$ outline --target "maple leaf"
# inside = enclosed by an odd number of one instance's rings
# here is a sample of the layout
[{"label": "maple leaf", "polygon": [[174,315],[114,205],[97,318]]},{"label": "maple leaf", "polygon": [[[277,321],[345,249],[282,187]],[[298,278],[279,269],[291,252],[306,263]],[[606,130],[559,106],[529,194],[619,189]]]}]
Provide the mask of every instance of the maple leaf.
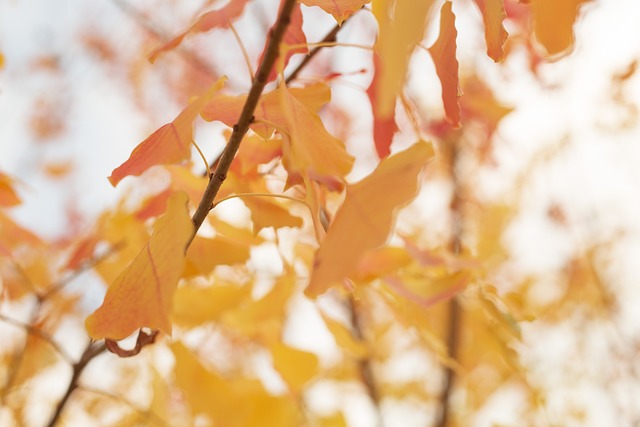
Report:
[{"label": "maple leaf", "polygon": [[378,76],[376,78],[377,86],[375,91],[376,97],[376,105],[373,110],[377,112],[377,118],[384,119],[394,114],[395,100],[398,92],[402,89],[410,57],[414,48],[422,39],[424,35],[426,19],[434,0],[411,1],[377,0],[373,4],[372,10],[378,22],[379,28],[379,34],[375,47],[376,52],[380,55],[380,67],[377,71]]},{"label": "maple leaf", "polygon": [[569,49],[573,44],[574,39],[573,30],[573,25],[577,17],[578,12],[581,5],[592,0],[537,0],[533,2],[534,30],[537,39],[544,47],[548,55],[552,55],[559,54]]},{"label": "maple leaf", "polygon": [[334,17],[338,24],[340,24],[363,6],[371,2],[371,0],[300,0],[301,3],[307,6],[317,6]]},{"label": "maple leaf", "polygon": [[443,4],[441,11],[440,28],[440,33],[438,38],[434,44],[429,50],[434,62],[437,74],[441,83],[442,89],[442,97],[447,120],[455,127],[460,127],[460,108],[458,102],[458,96],[460,92],[459,86],[458,69],[458,62],[456,58],[456,42],[457,32],[455,26],[455,16],[452,11],[452,4],[448,1]]},{"label": "maple leaf", "polygon": [[215,28],[229,28],[232,22],[242,15],[245,7],[249,0],[231,0],[227,5],[220,9],[207,12],[199,17],[197,21],[187,30],[157,48],[148,55],[149,61],[153,63],[161,53],[171,50],[179,46],[187,35],[192,34],[209,31]]},{"label": "maple leaf", "polygon": [[132,175],[138,176],[154,165],[174,164],[190,158],[191,152],[191,144],[193,137],[193,122],[200,113],[202,109],[224,85],[226,76],[216,82],[203,94],[190,103],[172,122],[164,125],[143,141],[133,150],[128,160],[114,170],[109,178],[112,185],[116,186],[124,177]]},{"label": "maple leaf", "polygon": [[390,234],[394,220],[394,212],[415,197],[417,190],[417,176],[434,152],[426,142],[419,142],[404,151],[382,160],[374,172],[356,184],[347,186],[345,200],[337,212],[324,240],[316,253],[309,284],[305,292],[309,297],[314,297],[322,293],[348,275],[355,269],[364,253],[383,244]]},{"label": "maple leaf", "polygon": [[146,327],[160,330],[171,335],[171,325],[169,317],[173,295],[183,270],[185,247],[192,237],[194,229],[186,207],[187,197],[185,193],[178,192],[167,201],[167,212],[156,221],[153,233],[150,239],[127,268],[120,274],[108,289],[103,304],[85,320],[86,328],[90,336],[96,340],[106,338],[117,340],[125,338],[139,328]]},{"label": "maple leaf", "polygon": [[485,28],[485,38],[487,46],[487,55],[492,58],[495,62],[503,61],[505,52],[503,47],[508,35],[503,25],[503,21],[506,16],[504,5],[504,0],[474,0],[481,11]]}]

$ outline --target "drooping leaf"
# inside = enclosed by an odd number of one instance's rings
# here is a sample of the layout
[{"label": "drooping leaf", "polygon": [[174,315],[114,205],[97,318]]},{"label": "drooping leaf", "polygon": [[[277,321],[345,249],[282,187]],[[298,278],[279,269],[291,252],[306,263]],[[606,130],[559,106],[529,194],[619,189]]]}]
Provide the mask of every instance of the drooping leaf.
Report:
[{"label": "drooping leaf", "polygon": [[460,108],[458,102],[459,93],[458,62],[456,58],[456,53],[457,47],[456,43],[457,33],[455,26],[455,16],[452,11],[452,4],[448,1],[443,4],[441,11],[440,28],[440,33],[438,38],[434,44],[429,50],[434,62],[437,74],[441,83],[442,89],[442,97],[447,120],[455,127],[460,126]]},{"label": "drooping leaf", "polygon": [[307,351],[300,350],[279,342],[270,345],[274,368],[279,372],[285,382],[287,383],[294,393],[299,393],[310,380],[318,374],[319,361],[316,355]]},{"label": "drooping leaf", "polygon": [[177,193],[169,199],[166,213],[158,219],[154,226],[154,231],[150,239],[133,261],[116,279],[107,291],[103,304],[86,319],[86,327],[90,336],[95,339],[108,338],[116,341],[125,338],[139,328],[146,327],[160,330],[171,335],[171,324],[169,318],[173,296],[183,268],[185,248],[193,233],[194,229],[186,207],[187,197],[185,193]]},{"label": "drooping leaf", "polygon": [[387,157],[390,153],[390,147],[395,133],[398,129],[395,119],[395,114],[382,114],[380,110],[380,106],[378,102],[378,91],[381,89],[379,81],[381,74],[381,61],[378,55],[374,53],[373,57],[374,71],[373,78],[367,92],[371,105],[373,117],[373,133],[375,148],[380,159]]},{"label": "drooping leaf", "polygon": [[250,243],[232,239],[219,235],[214,238],[208,238],[196,236],[190,246],[186,256],[185,269],[185,278],[192,277],[198,275],[208,275],[216,265],[231,265],[244,262],[250,257]]},{"label": "drooping leaf", "polygon": [[301,3],[307,6],[317,6],[334,17],[338,24],[342,24],[342,22],[363,6],[371,2],[371,0],[300,0]]},{"label": "drooping leaf", "polygon": [[[297,2],[293,8],[289,24],[284,35],[280,45],[281,55],[283,49],[286,49],[282,62],[282,69],[284,69],[293,55],[297,53],[307,53],[308,49],[306,45],[307,41],[302,28],[303,24],[303,19],[299,4]],[[279,71],[277,65],[272,68],[267,81],[273,81],[277,76]],[[264,49],[261,55],[258,63],[262,62],[265,52],[270,40],[267,38]],[[298,46],[294,48],[288,48],[293,46]]]},{"label": "drooping leaf", "polygon": [[383,160],[372,174],[355,184],[347,186],[345,198],[316,254],[309,284],[305,292],[310,298],[319,295],[354,271],[358,262],[366,251],[381,246],[389,236],[393,226],[395,211],[415,197],[418,186],[417,177],[433,153],[431,147],[426,142],[419,142],[404,151]]},{"label": "drooping leaf", "polygon": [[508,35],[503,25],[503,21],[506,16],[504,5],[504,0],[474,0],[482,14],[485,30],[485,38],[487,46],[487,55],[496,62],[503,61],[505,52],[503,47],[506,41]]},{"label": "drooping leaf", "polygon": [[531,3],[533,8],[534,31],[537,39],[544,47],[548,55],[554,55],[559,54],[570,49],[574,41],[573,26],[578,14],[580,6],[591,0],[537,0]]},{"label": "drooping leaf", "polygon": [[249,0],[231,0],[228,4],[220,9],[207,12],[200,16],[196,22],[187,30],[154,50],[148,56],[149,61],[153,63],[161,53],[171,50],[179,46],[187,35],[192,34],[209,31],[215,28],[229,28],[232,22],[242,15],[245,7]]},{"label": "drooping leaf", "polygon": [[166,164],[174,164],[189,159],[191,154],[191,144],[193,137],[193,122],[203,108],[223,86],[226,78],[222,77],[203,94],[190,103],[178,116],[175,120],[162,126],[135,148],[131,154],[128,160],[114,170],[109,178],[112,185],[116,186],[124,177],[132,175],[137,176],[143,173],[152,166]]},{"label": "drooping leaf", "polygon": [[379,26],[379,33],[375,48],[376,52],[380,55],[380,67],[377,71],[376,105],[374,109],[378,114],[378,119],[387,119],[394,114],[396,96],[403,86],[410,57],[413,50],[424,36],[426,22],[433,0],[410,1],[377,0],[373,2],[372,9]]}]

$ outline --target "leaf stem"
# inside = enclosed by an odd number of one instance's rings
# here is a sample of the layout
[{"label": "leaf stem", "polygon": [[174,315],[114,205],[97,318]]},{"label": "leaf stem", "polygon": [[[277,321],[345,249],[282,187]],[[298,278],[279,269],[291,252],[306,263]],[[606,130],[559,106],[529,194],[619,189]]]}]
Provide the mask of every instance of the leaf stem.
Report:
[{"label": "leaf stem", "polygon": [[187,246],[188,247],[196,233],[205,220],[213,205],[214,200],[221,186],[225,179],[242,140],[254,119],[253,114],[266,84],[271,70],[279,54],[280,44],[291,19],[291,14],[296,0],[284,0],[276,22],[270,31],[268,43],[264,57],[259,66],[244,106],[237,123],[233,128],[232,134],[220,158],[214,173],[209,177],[209,181],[202,198],[192,218],[194,226],[194,232]]}]

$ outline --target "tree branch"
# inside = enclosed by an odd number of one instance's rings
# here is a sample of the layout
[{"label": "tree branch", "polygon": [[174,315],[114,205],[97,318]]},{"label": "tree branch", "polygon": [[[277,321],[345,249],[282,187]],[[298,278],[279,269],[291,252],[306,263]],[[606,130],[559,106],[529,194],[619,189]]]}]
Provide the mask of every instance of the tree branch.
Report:
[{"label": "tree branch", "polygon": [[74,364],[72,366],[73,371],[71,380],[64,395],[58,404],[47,426],[48,427],[54,427],[59,419],[68,401],[72,394],[79,386],[78,382],[82,373],[91,360],[106,350],[106,347],[104,343],[96,344],[91,340],[84,351],[80,359]]},{"label": "tree branch", "polygon": [[253,120],[253,114],[266,84],[270,72],[279,54],[279,46],[290,22],[292,10],[296,2],[295,0],[284,0],[277,20],[270,32],[269,39],[265,54],[260,64],[244,106],[237,123],[233,128],[232,134],[220,158],[214,173],[209,177],[209,181],[202,198],[192,218],[195,228],[192,239],[206,218],[211,209],[215,198],[221,186],[225,179],[242,140]]}]

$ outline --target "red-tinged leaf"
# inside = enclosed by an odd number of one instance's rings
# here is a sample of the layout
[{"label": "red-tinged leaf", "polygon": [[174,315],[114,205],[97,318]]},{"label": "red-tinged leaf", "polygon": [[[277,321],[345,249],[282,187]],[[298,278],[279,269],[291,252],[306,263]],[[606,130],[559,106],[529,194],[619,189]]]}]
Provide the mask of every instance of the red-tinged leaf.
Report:
[{"label": "red-tinged leaf", "polygon": [[175,120],[161,127],[136,147],[131,154],[128,160],[113,171],[108,180],[115,186],[125,177],[131,175],[138,176],[154,165],[175,164],[190,158],[191,152],[191,144],[193,137],[193,122],[200,113],[202,109],[222,87],[226,78],[223,77],[204,93],[189,104],[178,116]]},{"label": "red-tinged leaf", "polygon": [[404,83],[410,57],[416,45],[423,39],[427,17],[434,0],[409,1],[376,0],[371,7],[379,25],[379,33],[374,50],[380,55],[380,67],[377,71],[376,105],[375,109],[378,113],[377,117],[384,119],[394,115],[396,98]]},{"label": "red-tinged leaf", "polygon": [[395,211],[413,199],[416,195],[418,186],[417,177],[434,152],[426,142],[419,142],[406,150],[383,160],[372,174],[355,184],[347,186],[345,200],[337,212],[324,240],[321,244],[316,254],[309,284],[305,292],[310,297],[318,296],[353,272],[365,252],[380,246],[386,241],[393,227]]},{"label": "red-tinged leaf", "polygon": [[371,0],[300,0],[301,3],[307,6],[317,6],[334,17],[336,21],[340,24],[363,6],[371,2]]},{"label": "red-tinged leaf", "polygon": [[371,104],[373,117],[373,134],[376,151],[380,159],[387,157],[390,153],[390,147],[395,133],[398,129],[395,119],[395,114],[387,115],[381,114],[378,99],[378,92],[380,89],[379,85],[381,62],[379,56],[374,53],[374,72],[372,81],[367,91],[368,96]]},{"label": "red-tinged leaf", "polygon": [[80,267],[81,264],[89,259],[93,256],[96,246],[100,240],[99,236],[94,234],[87,237],[80,241],[78,245],[75,248],[64,269],[74,270]]},{"label": "red-tinged leaf", "polygon": [[[297,53],[307,53],[308,49],[306,45],[307,41],[302,28],[303,24],[303,19],[299,4],[296,3],[293,9],[291,16],[290,23],[283,37],[280,47],[281,51],[286,48],[282,64],[282,69],[284,69],[293,55]],[[277,76],[279,71],[277,67],[273,67],[269,74],[268,81],[274,80]],[[264,49],[261,55],[258,63],[261,63],[270,40],[267,38]],[[293,48],[288,48],[295,45],[303,45]]]},{"label": "red-tinged leaf", "polygon": [[548,55],[556,55],[570,50],[574,42],[573,25],[576,20],[580,6],[585,3],[592,1],[590,0],[537,0],[533,2],[534,28],[536,38],[544,47]]},{"label": "red-tinged leaf", "polygon": [[496,62],[503,61],[505,52],[503,47],[506,41],[508,35],[503,25],[506,14],[504,4],[504,0],[474,0],[482,14],[485,30],[485,38],[487,46],[487,55]]},{"label": "red-tinged leaf", "polygon": [[440,33],[438,39],[429,50],[434,62],[437,74],[440,80],[442,87],[442,97],[447,120],[455,127],[460,126],[460,108],[458,102],[458,96],[460,92],[459,86],[458,69],[458,62],[456,58],[456,53],[457,47],[456,43],[457,33],[455,26],[455,16],[452,11],[452,6],[447,0],[441,8]]},{"label": "red-tinged leaf", "polygon": [[189,29],[157,48],[148,55],[149,61],[153,63],[161,53],[174,49],[181,44],[186,35],[209,31],[215,28],[228,28],[232,22],[242,15],[245,7],[249,0],[231,0],[227,5],[220,9],[207,12],[198,18],[198,19]]},{"label": "red-tinged leaf", "polygon": [[138,220],[143,221],[150,218],[155,217],[161,214],[166,211],[166,207],[168,199],[174,194],[174,189],[169,188],[147,199],[139,210],[135,212],[135,216]]},{"label": "red-tinged leaf", "polygon": [[155,329],[171,334],[171,323],[169,319],[173,295],[183,270],[185,248],[193,233],[194,229],[186,206],[188,197],[183,193],[177,193],[168,200],[167,212],[156,221],[153,233],[148,244],[144,246],[133,261],[116,279],[107,291],[103,304],[85,320],[86,328],[90,336],[96,340],[106,338],[117,340],[124,339],[138,329],[144,327]]},{"label": "red-tinged leaf", "polygon": [[14,183],[13,179],[4,173],[0,172],[0,207],[9,207],[17,205],[21,203],[21,201],[13,187]]}]

